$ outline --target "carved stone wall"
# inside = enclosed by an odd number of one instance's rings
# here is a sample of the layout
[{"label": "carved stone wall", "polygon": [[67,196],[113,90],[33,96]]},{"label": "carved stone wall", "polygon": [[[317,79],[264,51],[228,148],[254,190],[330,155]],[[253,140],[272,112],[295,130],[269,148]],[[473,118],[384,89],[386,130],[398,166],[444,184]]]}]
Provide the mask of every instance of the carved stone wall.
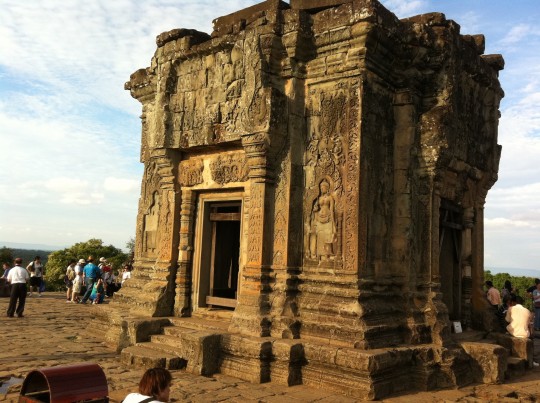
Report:
[{"label": "carved stone wall", "polygon": [[[262,347],[261,337],[296,340],[281,344],[276,341],[275,364],[257,362],[264,354],[243,355],[241,347],[233,343],[224,348],[235,357],[221,369],[238,368],[241,361],[257,368],[274,368],[277,379],[292,379],[280,372],[278,348],[293,345],[305,354],[298,361],[306,384],[315,383],[319,373],[333,372],[323,386],[341,390],[340,368],[351,377],[342,382],[370,384],[372,397],[409,375],[395,369],[382,374],[358,368],[353,361],[327,362],[347,349],[351,357],[372,357],[370,351],[402,345],[436,346],[441,368],[452,368],[453,374],[439,374],[442,379],[461,379],[460,353],[450,349],[450,319],[461,319],[466,326],[481,327],[484,304],[481,293],[483,270],[483,207],[487,193],[497,178],[500,147],[497,143],[498,107],[503,94],[497,77],[504,64],[500,55],[484,55],[484,36],[461,36],[458,25],[437,12],[400,20],[375,0],[291,0],[290,4],[270,0],[215,20],[213,35],[180,28],[159,35],[151,66],[137,71],[125,86],[143,105],[141,159],[145,166],[137,223],[135,282],[119,295],[127,301],[132,287],[148,297],[147,314],[194,315],[193,291],[197,286],[194,273],[201,256],[200,230],[202,198],[232,192],[242,203],[240,286],[229,330],[233,341],[246,338]],[[442,230],[447,223],[441,212],[448,206],[457,206],[453,226],[461,241],[458,256],[449,263],[441,250]],[[413,376],[429,383],[430,354],[419,353],[427,361],[416,369]],[[441,284],[449,278],[458,278],[457,285]],[[451,310],[443,301],[452,301]]]}]

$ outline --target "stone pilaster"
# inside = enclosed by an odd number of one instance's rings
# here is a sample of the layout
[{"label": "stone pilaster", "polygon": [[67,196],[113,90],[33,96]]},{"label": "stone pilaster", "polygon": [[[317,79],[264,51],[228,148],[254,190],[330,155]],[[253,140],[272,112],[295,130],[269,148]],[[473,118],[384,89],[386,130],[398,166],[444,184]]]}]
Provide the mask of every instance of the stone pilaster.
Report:
[{"label": "stone pilaster", "polygon": [[245,150],[249,168],[249,181],[250,191],[249,202],[248,235],[246,264],[241,273],[242,278],[238,298],[238,303],[229,330],[255,336],[269,336],[271,324],[270,315],[270,300],[272,276],[271,264],[273,213],[274,190],[273,173],[269,165],[268,150],[269,143],[268,134],[264,132],[244,135],[241,140]]},{"label": "stone pilaster", "polygon": [[191,312],[192,276],[192,257],[194,237],[193,231],[195,214],[194,215],[196,201],[194,192],[190,190],[183,190],[182,195],[180,211],[180,237],[179,244],[178,267],[176,281],[175,316],[189,316]]}]

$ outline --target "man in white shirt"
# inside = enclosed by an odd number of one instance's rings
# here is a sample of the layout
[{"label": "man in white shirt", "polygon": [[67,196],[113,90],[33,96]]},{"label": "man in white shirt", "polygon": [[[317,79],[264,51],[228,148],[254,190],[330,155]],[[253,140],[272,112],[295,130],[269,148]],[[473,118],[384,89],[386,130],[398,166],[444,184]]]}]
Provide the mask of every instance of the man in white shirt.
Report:
[{"label": "man in white shirt", "polygon": [[86,261],[85,260],[81,258],[77,263],[74,268],[75,272],[75,274],[79,274],[82,276],[83,273],[83,269],[86,263]]},{"label": "man in white shirt", "polygon": [[508,332],[513,336],[519,338],[528,338],[530,335],[529,329],[529,325],[532,313],[528,309],[517,303],[516,295],[512,295],[508,303],[509,308],[508,308],[505,319],[509,324],[507,327]]},{"label": "man in white shirt", "polygon": [[22,262],[22,258],[15,258],[15,266],[9,271],[7,279],[10,284],[11,282],[11,292],[9,304],[7,311],[7,317],[13,317],[16,312],[18,317],[23,317],[25,303],[27,292],[26,284],[30,277],[27,270],[21,266]]}]

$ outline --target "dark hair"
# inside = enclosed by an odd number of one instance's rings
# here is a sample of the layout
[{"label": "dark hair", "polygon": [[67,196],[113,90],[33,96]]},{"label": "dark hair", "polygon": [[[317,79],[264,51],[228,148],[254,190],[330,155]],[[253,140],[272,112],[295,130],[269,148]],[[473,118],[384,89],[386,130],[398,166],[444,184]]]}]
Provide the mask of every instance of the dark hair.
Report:
[{"label": "dark hair", "polygon": [[508,289],[506,290],[511,291],[512,289],[512,285],[510,281],[509,280],[505,280],[504,287],[502,288]]},{"label": "dark hair", "polygon": [[485,285],[487,285],[489,287],[493,287],[493,285],[492,281],[488,281],[490,280],[486,281],[485,280]]},{"label": "dark hair", "polygon": [[18,265],[22,264],[22,258],[19,257],[15,259],[14,262],[16,264],[20,264]]},{"label": "dark hair", "polygon": [[147,370],[142,377],[139,383],[139,393],[143,395],[150,396],[157,398],[160,393],[164,390],[171,384],[172,378],[171,374],[167,369],[161,368],[153,368]]},{"label": "dark hair", "polygon": [[39,256],[35,256],[34,260],[41,260],[41,257]]},{"label": "dark hair", "polygon": [[512,303],[518,303],[518,296],[514,295],[516,294],[511,294],[510,297],[510,301],[511,299]]},{"label": "dark hair", "polygon": [[69,264],[77,263],[77,260],[73,259],[71,259]]},{"label": "dark hair", "polygon": [[540,283],[540,279],[539,278],[535,278],[534,282],[535,280],[535,284],[539,284]]}]

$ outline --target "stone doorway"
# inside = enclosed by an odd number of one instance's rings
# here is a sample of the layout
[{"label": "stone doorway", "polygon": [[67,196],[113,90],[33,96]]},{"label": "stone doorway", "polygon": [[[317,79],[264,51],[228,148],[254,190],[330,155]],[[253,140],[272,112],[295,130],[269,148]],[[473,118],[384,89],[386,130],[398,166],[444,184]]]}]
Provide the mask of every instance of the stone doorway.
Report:
[{"label": "stone doorway", "polygon": [[462,221],[462,209],[458,206],[442,198],[440,211],[439,240],[439,268],[441,285],[441,289],[443,296],[443,301],[447,307],[450,320],[461,320],[461,299],[462,294],[461,283],[460,263],[461,253],[461,236],[463,228]]},{"label": "stone doorway", "polygon": [[238,199],[229,199],[225,200],[202,194],[199,199],[199,209],[196,239],[194,282],[194,309],[203,308],[218,307],[226,309],[232,309],[236,308],[239,284],[242,202]]}]

